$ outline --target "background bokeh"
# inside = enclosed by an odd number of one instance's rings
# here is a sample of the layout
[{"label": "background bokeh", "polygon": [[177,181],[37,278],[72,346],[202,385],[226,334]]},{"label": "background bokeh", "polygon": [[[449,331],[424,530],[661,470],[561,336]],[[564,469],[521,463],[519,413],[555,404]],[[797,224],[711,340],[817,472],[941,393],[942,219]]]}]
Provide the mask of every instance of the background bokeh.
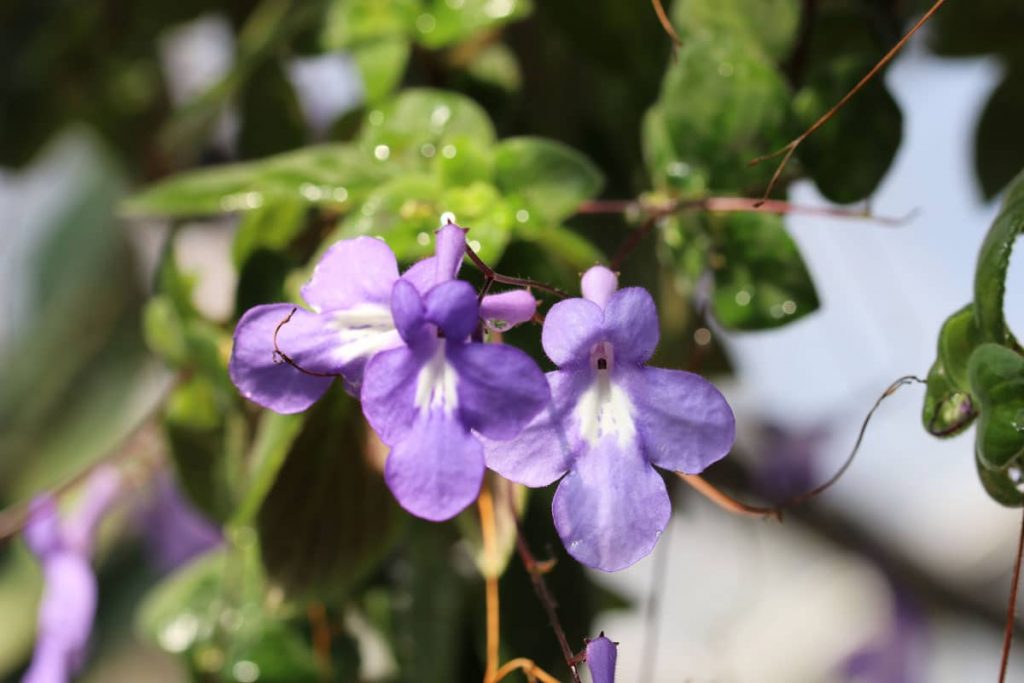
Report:
[{"label": "background bokeh", "polygon": [[[515,224],[516,197],[475,178],[480,141],[458,138],[458,164],[438,162],[442,186],[427,185],[397,157],[404,140],[421,134],[414,113],[373,140],[373,117],[412,88],[435,88],[473,99],[492,121],[498,136],[541,135],[581,151],[604,176],[602,199],[759,195],[774,166],[746,167],[753,156],[773,151],[836,100],[931,4],[921,2],[728,0],[666,2],[684,43],[677,55],[648,3],[584,0],[262,0],[15,2],[0,9],[0,203],[0,502],[11,507],[113,455],[130,472],[130,492],[106,526],[96,558],[101,600],[85,681],[253,680],[243,662],[260,661],[259,680],[471,681],[483,675],[483,584],[474,562],[473,519],[438,526],[407,518],[378,494],[380,449],[367,440],[353,404],[339,394],[291,429],[292,450],[258,516],[238,526],[232,486],[253,463],[257,430],[273,424],[214,380],[240,310],[291,295],[324,243],[360,232],[384,232],[405,260],[418,256],[417,234],[438,220],[430,193],[442,191],[501,270],[570,287],[582,266],[611,257],[637,221],[634,216],[557,213],[550,225]],[[777,501],[827,478],[848,454],[867,411],[884,388],[901,374],[927,375],[941,322],[971,298],[975,259],[1006,183],[1024,166],[1024,55],[1017,33],[1023,11],[1011,0],[982,0],[945,6],[862,97],[798,153],[776,195],[803,206],[842,205],[901,223],[792,213],[764,243],[744,244],[750,279],[764,291],[776,286],[802,307],[791,322],[773,314],[770,301],[736,308],[737,273],[708,275],[708,240],[735,227],[697,214],[666,219],[623,266],[622,279],[654,290],[664,322],[661,364],[699,369],[713,377],[733,404],[740,432],[735,453],[707,476],[744,501]],[[976,475],[972,432],[937,440],[921,428],[922,387],[910,385],[887,400],[872,421],[857,461],[839,485],[778,523],[731,516],[672,479],[675,516],[653,555],[617,575],[584,570],[565,555],[549,520],[550,491],[531,492],[524,527],[537,554],[559,559],[549,578],[573,643],[603,631],[620,643],[619,681],[912,683],[995,680],[1020,514],[988,499]],[[307,197],[255,206],[221,175],[141,189],[190,169],[253,161],[327,142],[365,148],[392,171],[372,166],[332,204],[302,164],[273,178]],[[35,562],[17,538],[0,547],[0,677],[17,681],[31,653],[41,581]],[[501,581],[504,657],[529,656],[562,677],[559,650],[514,557]],[[1024,260],[1011,260],[1005,309],[1011,328],[1024,333]],[[319,609],[331,625],[330,674],[314,647]],[[185,361],[168,351],[174,316],[187,318]],[[508,335],[536,355],[536,329]],[[1013,655],[1008,680],[1024,677],[1024,655]]]}]

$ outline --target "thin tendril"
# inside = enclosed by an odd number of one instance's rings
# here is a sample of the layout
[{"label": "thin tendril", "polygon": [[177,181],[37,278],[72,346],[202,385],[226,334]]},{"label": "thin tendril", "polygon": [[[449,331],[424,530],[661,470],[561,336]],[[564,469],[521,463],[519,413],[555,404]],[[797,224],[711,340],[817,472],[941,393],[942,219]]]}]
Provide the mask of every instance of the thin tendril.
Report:
[{"label": "thin tendril", "polygon": [[868,82],[872,80],[883,67],[891,61],[907,42],[939,9],[944,4],[945,0],[937,0],[932,6],[910,30],[878,61],[860,81],[823,115],[812,124],[802,133],[791,141],[784,147],[769,154],[753,159],[748,165],[755,165],[763,161],[783,155],[783,157],[772,176],[761,200],[765,202],[774,188],[784,169],[800,144],[828,121],[860,91]]},{"label": "thin tendril", "polygon": [[1002,650],[1002,655],[1000,668],[999,683],[1005,683],[1009,657],[1014,633],[1016,607],[1020,577],[1022,560],[1024,553],[1024,519],[1022,519],[1021,529],[1018,544],[1009,600]]},{"label": "thin tendril", "polygon": [[293,307],[286,317],[276,325],[273,336],[273,359],[275,363],[284,362],[301,372],[310,376],[332,378],[340,377],[340,373],[323,373],[309,370],[302,367],[297,363],[288,355],[280,350],[278,343],[278,335],[280,331],[290,321],[299,307]]},{"label": "thin tendril", "polygon": [[873,416],[884,400],[891,396],[901,387],[914,383],[926,384],[926,381],[916,376],[909,375],[900,378],[893,382],[878,398],[866,416],[861,426],[855,443],[849,455],[839,469],[826,482],[803,494],[798,495],[779,505],[779,508],[796,506],[821,494],[833,486],[845,473],[851,465],[860,447],[866,432],[867,427]]}]

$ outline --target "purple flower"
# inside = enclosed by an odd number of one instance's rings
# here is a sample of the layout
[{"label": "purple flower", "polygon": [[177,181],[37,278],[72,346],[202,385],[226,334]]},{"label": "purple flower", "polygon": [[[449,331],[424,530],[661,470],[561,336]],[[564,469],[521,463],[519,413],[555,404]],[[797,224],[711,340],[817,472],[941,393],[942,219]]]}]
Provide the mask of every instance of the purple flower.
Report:
[{"label": "purple flower", "polygon": [[60,521],[55,498],[51,495],[42,495],[31,503],[24,533],[25,542],[42,564],[44,579],[44,591],[39,610],[36,647],[31,664],[23,679],[23,683],[65,683],[83,664],[97,604],[97,582],[90,563],[90,555],[96,529],[108,509],[115,501],[121,487],[121,475],[112,467],[100,467],[89,478],[82,504],[73,517],[64,522]]},{"label": "purple flower", "polygon": [[617,277],[609,269],[597,265],[582,276],[583,298],[561,301],[550,309],[542,331],[542,347],[559,369],[547,374],[552,396],[551,406],[511,441],[503,443],[486,442],[486,465],[507,478],[532,487],[546,486],[564,475],[553,499],[554,524],[569,553],[581,563],[607,572],[628,567],[651,552],[669,519],[671,508],[665,484],[652,465],[687,473],[698,473],[727,454],[735,437],[734,415],[719,390],[700,376],[686,372],[645,367],[659,339],[657,314],[651,294],[640,288],[617,289]]},{"label": "purple flower", "polygon": [[[391,311],[391,293],[399,279],[424,294],[436,284],[452,280],[459,270],[465,249],[465,230],[450,222],[438,229],[436,255],[412,266],[400,279],[396,256],[384,242],[368,236],[342,241],[330,246],[316,267],[310,280],[300,291],[311,310],[284,303],[255,306],[243,315],[236,328],[228,373],[241,394],[251,401],[279,413],[303,412],[324,394],[335,376],[342,376],[350,393],[358,394],[366,364],[374,354],[404,345]],[[525,291],[488,296],[483,300],[508,326],[531,319],[537,303]],[[280,352],[294,363],[283,362]]]},{"label": "purple flower", "polygon": [[586,661],[591,674],[592,683],[614,683],[617,658],[617,644],[604,636],[603,631],[598,638],[587,641],[586,650]]},{"label": "purple flower", "polygon": [[181,494],[170,473],[160,472],[156,477],[154,497],[144,512],[144,537],[150,557],[158,570],[165,573],[183,565],[194,557],[220,545],[224,541],[220,529],[208,520]]},{"label": "purple flower", "polygon": [[390,300],[395,323],[405,346],[376,354],[367,365],[361,396],[364,415],[384,443],[392,447],[385,465],[385,479],[400,504],[412,514],[434,521],[452,518],[477,497],[485,470],[482,444],[473,432],[497,440],[514,438],[549,402],[548,387],[539,368],[525,353],[512,347],[470,341],[480,319],[476,291],[465,281],[443,282],[422,295],[410,282],[398,281]]}]

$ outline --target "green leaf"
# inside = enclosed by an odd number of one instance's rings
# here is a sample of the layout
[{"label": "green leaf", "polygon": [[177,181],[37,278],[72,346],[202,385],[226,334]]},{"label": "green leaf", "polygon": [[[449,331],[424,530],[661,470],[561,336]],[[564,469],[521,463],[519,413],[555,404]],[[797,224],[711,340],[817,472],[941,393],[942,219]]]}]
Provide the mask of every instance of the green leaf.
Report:
[{"label": "green leaf", "polygon": [[376,565],[394,542],[404,516],[384,482],[381,472],[370,465],[365,451],[366,435],[356,402],[336,386],[309,411],[302,430],[292,445],[258,514],[258,526],[263,560],[270,577],[290,595],[315,595],[321,600],[346,593]]},{"label": "green leaf", "polygon": [[431,255],[434,248],[433,236],[443,212],[453,212],[462,226],[470,229],[470,244],[479,247],[477,251],[485,261],[496,263],[507,245],[515,219],[515,209],[504,201],[491,184],[478,182],[462,187],[442,188],[436,177],[425,175],[408,175],[384,184],[368,198],[361,210],[345,218],[333,237],[348,238],[358,235],[374,235],[385,239],[401,262],[410,262]]},{"label": "green leaf", "polygon": [[582,202],[599,194],[604,182],[602,174],[584,155],[563,144],[541,138],[520,137],[503,140],[497,147],[495,154],[495,184],[504,195],[520,195],[526,202],[531,211],[537,213],[545,221],[555,224],[574,213]]},{"label": "green leaf", "polygon": [[244,496],[233,516],[232,521],[233,525],[243,525],[251,523],[272,487],[295,440],[304,426],[305,414],[284,415],[265,410],[261,416],[259,425],[249,455],[248,476]]},{"label": "green leaf", "polygon": [[393,93],[404,77],[411,51],[411,44],[404,36],[373,41],[354,46],[351,50],[362,79],[365,90],[365,100],[368,105],[374,105]]},{"label": "green leaf", "polygon": [[[891,165],[902,138],[902,112],[881,78],[876,78],[859,91],[856,96],[798,148],[797,155],[823,195],[836,203],[850,203],[867,197],[874,191]],[[807,84],[796,96],[793,104],[798,126],[803,129],[811,125],[849,91],[875,63],[874,53],[841,55],[812,69]]]},{"label": "green leaf", "polygon": [[240,438],[238,417],[227,418],[216,384],[204,375],[196,374],[176,387],[166,402],[164,424],[171,452],[181,484],[191,500],[213,519],[220,521],[228,519],[234,510],[234,483],[231,457],[236,453]]},{"label": "green leaf", "polygon": [[517,238],[535,243],[554,259],[564,264],[575,273],[580,273],[597,264],[605,261],[605,254],[589,240],[566,226],[538,227],[528,226],[521,226],[513,232]]},{"label": "green leaf", "polygon": [[522,84],[522,75],[520,65],[514,51],[503,43],[494,43],[483,48],[466,67],[468,75],[478,82],[498,88],[509,93],[514,93],[520,91]]},{"label": "green leaf", "polygon": [[410,175],[398,177],[381,185],[369,195],[361,209],[346,216],[328,242],[363,235],[371,235],[383,238],[395,253],[399,261],[410,262],[433,254],[433,232],[438,226],[442,211],[437,203],[442,190],[439,180],[431,175]]},{"label": "green leaf", "polygon": [[773,59],[781,61],[789,55],[800,22],[800,3],[796,0],[677,0],[672,6],[672,20],[684,44],[694,36],[711,37],[726,35],[757,43]]},{"label": "green leaf", "polygon": [[232,246],[232,258],[236,267],[241,268],[255,251],[262,249],[277,251],[284,250],[303,230],[306,225],[307,203],[296,197],[273,202],[244,214],[234,238]]},{"label": "green leaf", "polygon": [[712,189],[718,191],[737,190],[766,182],[773,172],[771,163],[748,168],[750,159],[785,145],[785,127],[789,106],[789,92],[781,75],[760,49],[734,36],[724,35],[717,38],[694,36],[678,51],[678,58],[666,73],[659,105],[673,148],[679,156],[678,161],[688,164],[694,172],[705,174]]},{"label": "green leaf", "polygon": [[1020,64],[1010,70],[988,100],[977,126],[975,137],[975,170],[985,198],[990,199],[1000,192],[1024,166],[1024,142],[1018,132],[1020,123],[1024,118],[1024,64]]},{"label": "green leaf", "polygon": [[957,388],[950,380],[941,362],[937,359],[928,374],[926,391],[922,414],[922,422],[925,428],[931,435],[942,438],[954,436],[962,432],[972,424],[977,415],[969,391]]},{"label": "green leaf", "polygon": [[389,169],[380,165],[362,150],[351,144],[325,144],[307,147],[253,162],[224,165],[182,173],[150,186],[122,203],[122,210],[129,215],[187,217],[254,210],[274,202],[297,200],[313,205],[344,209],[359,201],[374,187],[387,177]]},{"label": "green leaf", "polygon": [[325,19],[321,41],[325,51],[332,51],[384,39],[390,39],[407,36],[413,29],[415,20],[422,12],[422,2],[418,0],[330,0]]},{"label": "green leaf", "polygon": [[971,356],[969,364],[969,374],[972,393],[978,402],[980,415],[976,443],[976,453],[979,460],[985,467],[998,470],[1014,465],[1020,465],[1024,452],[1024,357],[1012,350],[997,344],[986,343],[978,347]]},{"label": "green leaf", "polygon": [[227,553],[221,549],[202,555],[164,580],[152,589],[140,606],[136,615],[136,631],[146,640],[168,652],[181,653],[192,647],[203,632],[214,628],[219,611],[223,607],[222,586],[227,560]]},{"label": "green leaf", "polygon": [[991,498],[1002,505],[1010,507],[1024,507],[1024,494],[1021,490],[1019,481],[1014,480],[1007,468],[1002,470],[993,470],[986,467],[978,457],[976,461],[978,474],[984,488]]},{"label": "green leaf", "polygon": [[306,126],[301,106],[291,82],[278,61],[268,61],[257,67],[239,95],[242,118],[237,142],[242,158],[259,158],[301,147],[307,140]]},{"label": "green leaf", "polygon": [[469,98],[452,92],[422,88],[404,89],[394,98],[369,113],[360,143],[365,152],[376,160],[376,167],[390,169],[387,173],[393,174],[403,169],[425,169],[437,155],[448,156],[459,152],[454,141],[462,135],[489,146],[495,139],[494,128],[486,112]]},{"label": "green leaf", "polygon": [[945,321],[940,331],[938,346],[938,359],[945,371],[946,376],[960,392],[969,392],[968,361],[975,348],[983,342],[978,326],[973,305],[968,305],[956,312]]},{"label": "green leaf", "polygon": [[680,160],[680,156],[675,149],[662,111],[659,106],[653,106],[646,112],[642,125],[642,140],[644,160],[653,184],[656,190],[672,190],[682,196],[699,196],[707,193],[707,182],[703,174],[695,171],[693,165]]},{"label": "green leaf", "polygon": [[188,362],[188,342],[185,331],[185,324],[170,298],[164,295],[156,295],[147,302],[143,310],[143,333],[146,343],[150,350],[173,366],[180,367]]},{"label": "green leaf", "polygon": [[1007,190],[1000,212],[987,234],[980,251],[975,273],[974,288],[974,297],[977,320],[981,333],[986,340],[1009,346],[1019,347],[1006,323],[1004,313],[1005,283],[1013,246],[1018,237],[1024,232],[1024,171],[1011,182]]},{"label": "green leaf", "polygon": [[813,283],[796,245],[785,229],[781,217],[764,213],[736,213],[723,216],[716,222],[718,227],[713,236],[716,246],[711,261],[715,282],[712,305],[715,316],[722,325],[733,329],[754,330],[773,328],[795,321],[817,309],[819,303]]},{"label": "green leaf", "polygon": [[528,0],[425,0],[423,11],[415,20],[415,38],[424,46],[430,48],[438,48],[467,40],[483,29],[491,28],[526,16],[532,9],[532,3]]},{"label": "green leaf", "polygon": [[490,182],[493,174],[494,155],[490,146],[466,135],[460,135],[453,138],[450,143],[451,147],[448,154],[439,155],[436,159],[437,168],[442,184],[447,187],[465,186],[475,182]]}]

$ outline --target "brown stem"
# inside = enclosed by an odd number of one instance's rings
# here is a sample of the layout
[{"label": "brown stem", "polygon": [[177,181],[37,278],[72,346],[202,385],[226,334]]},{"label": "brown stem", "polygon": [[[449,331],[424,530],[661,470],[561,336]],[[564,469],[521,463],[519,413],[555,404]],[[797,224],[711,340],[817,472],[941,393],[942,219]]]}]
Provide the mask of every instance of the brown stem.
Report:
[{"label": "brown stem", "polygon": [[482,540],[489,571],[485,572],[486,622],[486,661],[484,677],[484,683],[492,683],[497,680],[500,639],[500,609],[498,583],[498,578],[493,569],[497,564],[496,527],[493,498],[486,484],[482,487],[478,502]]},{"label": "brown stem", "polygon": [[802,133],[782,148],[772,153],[755,158],[749,164],[755,165],[763,161],[783,155],[782,159],[772,176],[761,200],[767,200],[787,164],[800,144],[828,121],[844,106],[869,82],[873,79],[882,68],[889,63],[908,41],[939,9],[944,4],[945,0],[937,0],[932,6],[922,17],[869,71],[860,81],[823,115],[814,122]]},{"label": "brown stem", "polygon": [[535,593],[545,612],[551,627],[555,633],[561,651],[566,664],[569,669],[573,683],[582,683],[576,665],[577,661],[568,642],[567,636],[558,618],[557,611],[557,605],[543,577],[543,570],[532,553],[525,539],[514,499],[511,495],[508,500],[511,507],[512,517],[516,525],[516,549],[525,570],[529,576]]},{"label": "brown stem", "polygon": [[777,507],[761,507],[745,504],[733,498],[714,486],[698,475],[693,475],[676,472],[678,477],[721,508],[736,514],[761,518],[773,517],[781,522],[781,510]]},{"label": "brown stem", "polygon": [[652,232],[658,221],[667,216],[685,211],[702,211],[723,213],[760,212],[775,214],[802,214],[870,220],[883,224],[895,226],[903,224],[913,216],[914,211],[902,217],[880,217],[861,211],[854,211],[833,207],[814,207],[798,205],[780,200],[770,200],[741,197],[713,197],[674,201],[658,206],[645,205],[639,201],[603,200],[583,203],[577,212],[588,214],[611,213],[624,213],[634,208],[651,212],[644,222],[626,238],[611,261],[611,270],[618,270],[635,248]]},{"label": "brown stem", "polygon": [[1014,631],[1016,607],[1022,560],[1024,553],[1024,519],[1022,519],[1021,530],[1019,538],[1010,594],[1005,627],[1000,668],[999,683],[1005,683],[1006,675]]},{"label": "brown stem", "polygon": [[681,39],[673,26],[665,10],[661,0],[651,0],[654,10],[661,25],[665,32],[670,37],[676,49],[681,47],[682,43]]},{"label": "brown stem", "polygon": [[497,671],[494,679],[495,683],[502,680],[515,670],[522,670],[530,681],[539,680],[545,683],[559,683],[559,681],[535,664],[532,660],[525,658],[516,658],[506,663]]},{"label": "brown stem", "polygon": [[561,298],[567,298],[569,295],[564,291],[552,286],[533,280],[522,278],[517,278],[500,274],[495,271],[489,266],[474,252],[472,248],[466,248],[466,254],[477,268],[483,273],[485,279],[513,286],[536,289],[550,293]]}]

